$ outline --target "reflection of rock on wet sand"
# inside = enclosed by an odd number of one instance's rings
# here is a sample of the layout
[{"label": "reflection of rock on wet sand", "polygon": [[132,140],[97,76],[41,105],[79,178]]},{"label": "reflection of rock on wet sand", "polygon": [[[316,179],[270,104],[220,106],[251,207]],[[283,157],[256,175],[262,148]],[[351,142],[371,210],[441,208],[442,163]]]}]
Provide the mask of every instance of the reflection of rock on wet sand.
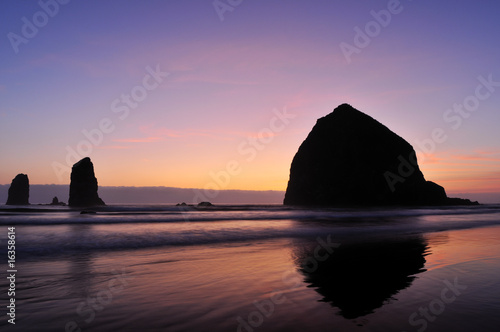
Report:
[{"label": "reflection of rock on wet sand", "polygon": [[[85,298],[88,296],[88,291],[91,287],[94,278],[93,263],[95,256],[92,252],[81,252],[77,254],[73,254],[69,256],[69,269],[68,273],[70,276],[69,283],[71,286],[71,291],[74,296]],[[70,226],[70,233],[75,242],[76,242],[83,237],[89,237],[91,232],[92,227],[91,225],[80,224]]]},{"label": "reflection of rock on wet sand", "polygon": [[[322,301],[327,302],[340,309],[339,314],[348,319],[353,319],[373,312],[401,290],[407,288],[416,277],[414,275],[424,271],[426,251],[428,247],[425,240],[421,236],[404,239],[385,239],[367,242],[352,242],[338,241],[341,245],[324,261],[315,260],[317,264],[311,264],[311,258],[315,256],[316,242],[295,249],[297,263],[301,272],[305,275],[305,281],[323,297]],[[320,257],[327,254],[322,252]]]}]

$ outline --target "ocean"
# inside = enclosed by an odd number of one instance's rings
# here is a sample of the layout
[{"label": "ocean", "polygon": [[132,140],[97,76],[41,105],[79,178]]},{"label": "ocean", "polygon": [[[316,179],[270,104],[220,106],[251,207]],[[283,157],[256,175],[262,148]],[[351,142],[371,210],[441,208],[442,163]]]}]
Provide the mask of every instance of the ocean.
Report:
[{"label": "ocean", "polygon": [[463,207],[378,208],[349,209],[333,208],[304,209],[277,205],[220,205],[209,207],[186,207],[167,205],[111,205],[94,209],[85,214],[67,207],[30,205],[26,207],[0,206],[2,274],[0,330],[6,331],[371,331],[499,331],[500,324],[500,204]]}]

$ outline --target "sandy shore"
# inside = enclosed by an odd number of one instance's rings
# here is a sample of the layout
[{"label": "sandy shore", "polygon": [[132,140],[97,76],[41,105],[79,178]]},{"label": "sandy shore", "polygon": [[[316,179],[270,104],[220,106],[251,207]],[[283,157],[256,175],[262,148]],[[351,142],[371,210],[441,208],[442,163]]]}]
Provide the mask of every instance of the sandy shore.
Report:
[{"label": "sandy shore", "polygon": [[[230,243],[105,252],[86,252],[19,260],[16,299],[17,308],[16,325],[8,324],[6,314],[1,319],[1,327],[13,331],[138,331],[369,331],[495,331],[500,324],[497,314],[500,308],[500,227],[483,227],[471,229],[389,237],[343,238],[330,233],[318,238],[284,238]],[[4,278],[1,284],[3,290],[8,286]],[[7,300],[4,292],[2,302]]]}]

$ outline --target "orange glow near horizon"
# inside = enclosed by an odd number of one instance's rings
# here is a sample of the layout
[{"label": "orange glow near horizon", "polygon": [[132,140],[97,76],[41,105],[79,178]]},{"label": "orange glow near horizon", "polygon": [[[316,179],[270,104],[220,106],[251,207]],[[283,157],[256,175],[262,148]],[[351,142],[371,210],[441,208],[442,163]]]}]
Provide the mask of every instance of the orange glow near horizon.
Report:
[{"label": "orange glow near horizon", "polygon": [[[238,153],[237,146],[241,139],[229,139],[220,144],[220,140],[207,138],[201,146],[191,146],[191,140],[182,140],[180,146],[167,142],[154,139],[141,139],[117,140],[117,149],[95,149],[93,161],[96,175],[100,186],[118,186],[151,187],[159,186],[185,188],[252,190],[273,190],[286,191],[291,161],[297,149],[291,147],[287,150],[277,150],[266,146],[260,151],[255,150],[255,155],[242,155]],[[500,171],[498,171],[500,162],[496,156],[489,156],[479,153],[472,155],[444,153],[429,155],[421,161],[419,166],[426,179],[441,185],[449,192],[464,193],[492,193],[500,191]],[[181,154],[179,158],[171,158],[167,155],[153,153],[160,144],[173,147],[165,149],[171,153],[178,153],[184,150],[193,151],[189,154]],[[31,184],[49,184],[39,177],[29,175]],[[219,154],[227,156],[223,160],[210,157],[218,148]],[[287,139],[276,134],[272,140]],[[69,184],[69,173],[66,180],[59,184]],[[128,154],[133,154],[139,157],[130,159]],[[113,163],[102,162],[110,157]],[[204,157],[204,163],[196,162]],[[255,156],[251,161],[246,160]]]},{"label": "orange glow near horizon", "polygon": [[443,186],[447,192],[491,193],[500,191],[500,151],[483,151],[479,150],[472,154],[454,153],[449,152],[445,153],[428,155],[424,158],[420,164],[420,168],[426,179],[437,183]]}]

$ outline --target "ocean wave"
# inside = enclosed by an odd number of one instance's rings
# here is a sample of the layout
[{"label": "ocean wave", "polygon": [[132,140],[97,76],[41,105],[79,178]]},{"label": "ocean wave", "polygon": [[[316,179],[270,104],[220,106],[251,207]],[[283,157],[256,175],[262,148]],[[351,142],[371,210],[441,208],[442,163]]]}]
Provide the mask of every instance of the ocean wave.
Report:
[{"label": "ocean wave", "polygon": [[313,208],[309,209],[283,206],[284,205],[227,205],[214,207],[143,205],[112,205],[96,208],[86,211],[93,213],[81,214],[82,209],[73,209],[66,207],[49,207],[45,206],[25,207],[0,207],[0,225],[52,225],[142,223],[205,222],[239,220],[336,220],[359,219],[374,219],[434,216],[480,215],[484,214],[500,213],[500,205],[490,205],[459,207],[444,207],[398,208],[364,208],[360,209],[330,208]]},{"label": "ocean wave", "polygon": [[[101,211],[94,215],[77,215],[68,217],[60,213],[61,221],[49,218],[37,219],[16,224],[17,230],[16,249],[19,256],[26,257],[44,255],[60,255],[78,252],[93,252],[147,248],[166,246],[183,246],[230,243],[287,238],[315,238],[329,235],[336,240],[363,238],[382,236],[395,236],[493,226],[500,226],[500,212],[499,208],[484,207],[480,208],[440,209],[410,209],[361,211],[321,209],[315,210],[284,210],[271,212],[259,210],[249,211],[191,211],[189,222],[181,217],[172,217],[172,213],[160,213],[159,217],[152,213],[128,216],[121,213],[114,217],[110,216],[111,211]],[[0,239],[4,242],[6,234],[1,234]],[[168,220],[162,214],[169,215]]]}]

